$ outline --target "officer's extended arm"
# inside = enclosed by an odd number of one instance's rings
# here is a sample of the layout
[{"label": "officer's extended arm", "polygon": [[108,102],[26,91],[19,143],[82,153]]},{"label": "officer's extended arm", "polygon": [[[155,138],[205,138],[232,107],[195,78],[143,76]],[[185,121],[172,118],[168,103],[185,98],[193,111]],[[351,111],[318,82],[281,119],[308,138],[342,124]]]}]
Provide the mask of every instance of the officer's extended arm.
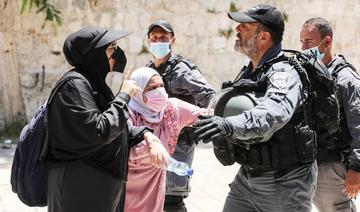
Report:
[{"label": "officer's extended arm", "polygon": [[232,116],[225,118],[219,117],[203,119],[200,123],[196,123],[197,130],[195,132],[198,136],[204,140],[210,140],[215,137],[211,137],[217,134],[216,138],[232,136],[233,138],[240,137],[245,140],[264,137],[273,133],[281,128],[289,121],[301,102],[301,91],[302,85],[299,77],[297,73],[293,68],[291,71],[284,71],[286,67],[290,70],[291,66],[286,66],[280,69],[273,70],[269,70],[269,81],[265,95],[262,101],[257,106],[250,110],[236,116]]}]

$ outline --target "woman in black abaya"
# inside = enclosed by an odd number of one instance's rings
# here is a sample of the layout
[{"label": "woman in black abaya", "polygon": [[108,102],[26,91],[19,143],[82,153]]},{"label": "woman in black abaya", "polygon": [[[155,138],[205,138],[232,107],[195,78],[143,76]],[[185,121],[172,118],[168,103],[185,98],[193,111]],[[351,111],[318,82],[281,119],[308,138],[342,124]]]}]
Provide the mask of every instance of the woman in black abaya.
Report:
[{"label": "woman in black abaya", "polygon": [[[49,131],[49,151],[47,159],[49,164],[48,187],[48,212],[104,212],[123,211],[123,204],[124,194],[127,177],[127,168],[129,149],[132,145],[144,139],[151,142],[158,139],[146,128],[134,128],[127,125],[128,111],[126,104],[137,87],[133,84],[125,81],[119,93],[114,97],[110,89],[105,82],[105,77],[109,71],[123,72],[126,64],[126,58],[124,52],[114,42],[128,35],[127,31],[115,31],[98,27],[86,27],[70,35],[65,41],[63,50],[67,61],[75,68],[63,76],[64,79],[70,72],[80,78],[70,80],[62,86],[56,94],[50,106],[48,115]],[[163,158],[161,149],[153,154],[154,163],[161,163]]]}]

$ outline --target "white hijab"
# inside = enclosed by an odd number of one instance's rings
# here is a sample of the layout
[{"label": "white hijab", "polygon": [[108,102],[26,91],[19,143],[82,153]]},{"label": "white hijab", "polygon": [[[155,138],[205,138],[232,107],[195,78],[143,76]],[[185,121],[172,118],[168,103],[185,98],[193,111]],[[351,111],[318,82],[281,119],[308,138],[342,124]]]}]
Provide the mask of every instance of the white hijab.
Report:
[{"label": "white hijab", "polygon": [[132,74],[130,80],[134,80],[139,88],[142,89],[137,91],[134,97],[132,97],[128,105],[128,107],[132,110],[137,112],[141,114],[146,121],[153,123],[157,123],[161,121],[163,117],[164,112],[164,108],[163,110],[159,112],[155,112],[153,111],[144,103],[143,98],[143,91],[146,86],[151,78],[155,75],[156,75],[160,76],[157,71],[151,68],[147,67],[143,67],[136,69]]}]

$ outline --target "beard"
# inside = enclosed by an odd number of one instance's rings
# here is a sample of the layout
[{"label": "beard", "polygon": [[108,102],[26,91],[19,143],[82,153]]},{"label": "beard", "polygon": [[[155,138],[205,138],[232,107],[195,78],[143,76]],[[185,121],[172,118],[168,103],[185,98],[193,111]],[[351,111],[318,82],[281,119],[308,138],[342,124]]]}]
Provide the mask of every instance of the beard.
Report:
[{"label": "beard", "polygon": [[243,40],[243,39],[240,34],[238,37],[239,38],[235,43],[234,48],[236,52],[239,52],[244,54],[250,58],[256,54],[257,52],[256,41],[258,34],[259,33],[257,33],[253,35],[253,36],[246,40]]}]

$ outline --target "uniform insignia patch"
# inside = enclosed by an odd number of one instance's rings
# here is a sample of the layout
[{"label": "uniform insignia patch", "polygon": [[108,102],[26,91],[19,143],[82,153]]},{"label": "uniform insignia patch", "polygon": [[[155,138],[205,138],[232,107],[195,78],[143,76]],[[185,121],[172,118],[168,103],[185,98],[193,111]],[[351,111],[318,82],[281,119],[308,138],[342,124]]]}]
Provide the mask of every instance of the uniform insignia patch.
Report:
[{"label": "uniform insignia patch", "polygon": [[270,80],[271,84],[275,86],[276,88],[281,89],[285,89],[288,85],[288,81],[289,83],[290,78],[289,74],[286,72],[275,72],[270,78]]}]

